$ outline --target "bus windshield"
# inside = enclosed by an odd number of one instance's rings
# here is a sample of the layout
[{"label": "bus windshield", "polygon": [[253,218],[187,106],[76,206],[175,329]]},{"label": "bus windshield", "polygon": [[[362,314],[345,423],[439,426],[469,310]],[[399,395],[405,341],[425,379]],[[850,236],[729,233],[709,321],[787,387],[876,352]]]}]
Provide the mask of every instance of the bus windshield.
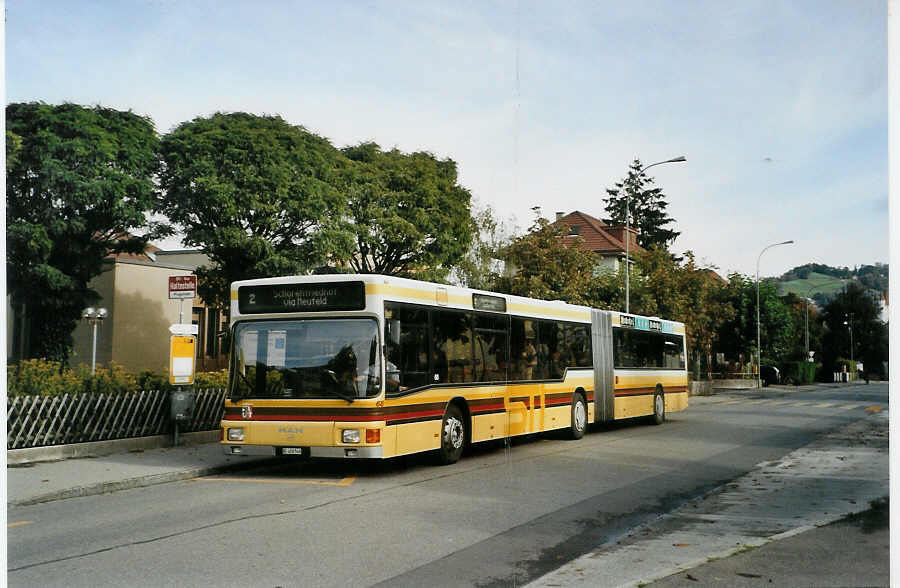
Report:
[{"label": "bus windshield", "polygon": [[359,319],[304,319],[276,321],[246,321],[235,324],[229,390],[231,398],[270,398],[291,399],[314,398],[341,398],[350,402],[356,399],[376,396],[380,390],[381,359],[377,337],[377,323],[375,319],[363,318]]}]

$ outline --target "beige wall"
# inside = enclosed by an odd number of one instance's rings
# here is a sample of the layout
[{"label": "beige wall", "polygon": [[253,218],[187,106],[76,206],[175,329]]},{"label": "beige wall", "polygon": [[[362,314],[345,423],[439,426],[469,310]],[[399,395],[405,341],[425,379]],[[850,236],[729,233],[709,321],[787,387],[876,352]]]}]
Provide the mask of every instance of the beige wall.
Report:
[{"label": "beige wall", "polygon": [[[104,271],[90,282],[89,286],[100,294],[101,298],[94,306],[106,308],[109,314],[107,318],[98,326],[97,335],[97,353],[96,360],[98,366],[106,364],[111,358],[112,344],[111,317],[114,312],[114,287],[115,281],[114,264],[104,265]],[[73,355],[70,359],[71,365],[85,364],[90,366],[92,358],[92,328],[86,320],[81,320],[73,333]]]},{"label": "beige wall", "polygon": [[[182,302],[168,299],[168,277],[190,274],[186,271],[171,268],[117,263],[116,268],[116,280],[114,314],[111,318],[114,347],[110,358],[124,366],[127,370],[135,372],[146,369],[161,371],[168,368],[169,356],[170,325],[179,321],[179,312]],[[192,300],[185,300],[183,304],[184,310],[184,322],[191,323]]]},{"label": "beige wall", "polygon": [[621,266],[617,256],[605,256],[597,255],[597,263],[594,269],[594,274],[598,276],[601,272],[610,270],[617,272]]},{"label": "beige wall", "polygon": [[[170,325],[179,321],[180,301],[168,299],[168,277],[189,274],[189,270],[119,261],[110,265],[108,270],[93,280],[90,286],[101,294],[102,300],[95,305],[107,308],[108,316],[98,329],[97,358],[98,366],[114,361],[133,373],[148,369],[160,372],[168,368],[169,356]],[[92,331],[86,321],[81,321],[73,334],[75,354],[71,364],[91,364]],[[184,300],[184,322],[191,323],[192,300]]]}]

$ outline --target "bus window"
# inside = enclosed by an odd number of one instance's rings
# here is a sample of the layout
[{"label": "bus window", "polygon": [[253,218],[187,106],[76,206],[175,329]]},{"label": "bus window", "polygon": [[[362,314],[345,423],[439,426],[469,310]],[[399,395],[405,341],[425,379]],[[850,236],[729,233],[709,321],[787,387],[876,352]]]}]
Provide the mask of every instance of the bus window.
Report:
[{"label": "bus window", "polygon": [[387,360],[396,366],[399,376],[399,389],[411,389],[421,387],[432,383],[433,379],[428,367],[429,363],[428,334],[428,315],[427,310],[403,305],[393,305],[385,304],[385,321],[395,326],[399,320],[399,343],[395,343],[396,337],[385,337],[386,343]]},{"label": "bus window", "polygon": [[433,349],[432,354],[433,361],[432,372],[439,377],[439,382],[460,383],[473,381],[471,317],[469,313],[462,311],[444,310],[432,310]]},{"label": "bus window", "polygon": [[508,357],[509,321],[507,316],[503,315],[479,314],[475,314],[474,349],[475,380],[487,382],[498,381],[506,381],[508,377]]}]

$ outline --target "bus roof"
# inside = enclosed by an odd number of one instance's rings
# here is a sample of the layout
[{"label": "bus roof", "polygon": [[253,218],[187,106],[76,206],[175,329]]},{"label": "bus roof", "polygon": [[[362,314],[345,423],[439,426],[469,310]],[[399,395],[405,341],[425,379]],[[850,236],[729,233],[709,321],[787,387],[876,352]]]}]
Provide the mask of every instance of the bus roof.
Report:
[{"label": "bus roof", "polygon": [[[463,287],[377,274],[322,274],[253,279],[233,282],[231,286],[232,318],[238,315],[247,316],[247,313],[240,313],[238,307],[239,289],[254,286],[284,286],[300,284],[334,284],[344,282],[363,282],[366,296],[378,296],[386,300],[469,310],[486,310],[526,316],[548,317],[579,322],[590,322],[592,309],[586,306],[570,304],[559,300],[550,301]],[[682,323],[649,317],[640,318],[667,324],[667,331],[674,325],[681,326],[676,331],[684,332]],[[614,324],[621,324],[620,316],[636,316],[614,311],[604,311],[612,313]],[[503,301],[502,307],[491,307],[491,303]],[[290,311],[279,314],[295,314]]]}]

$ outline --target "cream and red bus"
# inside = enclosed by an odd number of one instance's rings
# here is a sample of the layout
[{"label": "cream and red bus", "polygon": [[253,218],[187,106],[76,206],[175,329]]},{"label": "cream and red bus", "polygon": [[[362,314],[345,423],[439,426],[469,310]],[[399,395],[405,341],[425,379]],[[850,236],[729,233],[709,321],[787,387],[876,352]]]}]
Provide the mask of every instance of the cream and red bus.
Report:
[{"label": "cream and red bus", "polygon": [[227,454],[295,455],[332,458],[387,458],[434,450],[443,464],[456,462],[468,444],[559,429],[576,439],[583,436],[588,424],[643,416],[660,425],[668,413],[686,409],[688,402],[684,324],[677,322],[388,276],[340,274],[259,279],[235,282],[231,289],[231,351],[229,383],[222,423],[222,445]]}]

